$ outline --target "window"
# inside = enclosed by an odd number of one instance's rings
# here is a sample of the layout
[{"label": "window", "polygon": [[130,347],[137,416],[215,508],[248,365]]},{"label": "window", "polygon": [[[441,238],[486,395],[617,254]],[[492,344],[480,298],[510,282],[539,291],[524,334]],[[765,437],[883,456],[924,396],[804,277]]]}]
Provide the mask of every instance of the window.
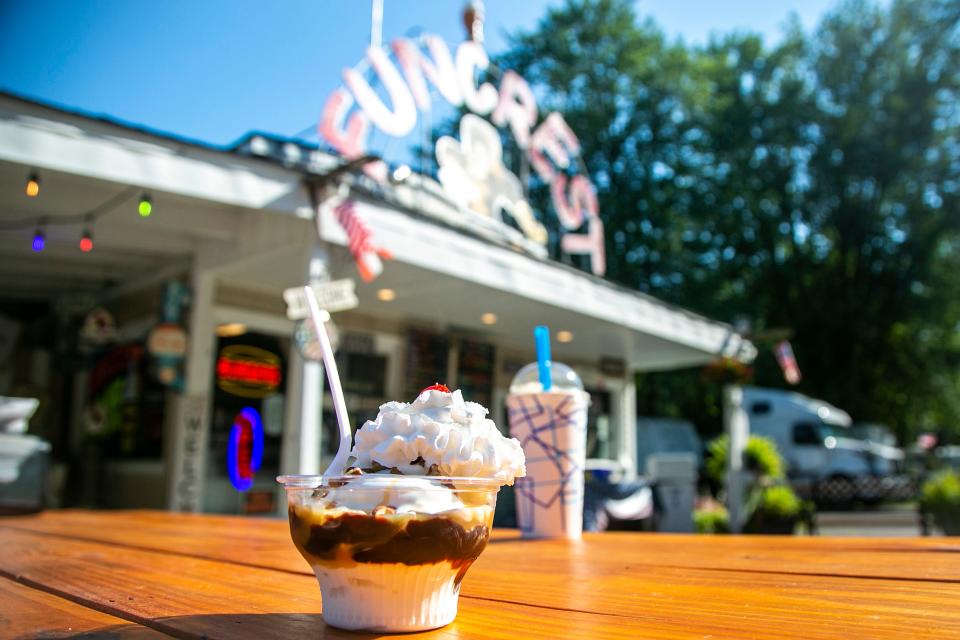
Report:
[{"label": "window", "polygon": [[751,411],[753,415],[765,415],[771,413],[772,408],[769,401],[756,401],[751,406]]},{"label": "window", "polygon": [[822,445],[823,443],[817,424],[806,422],[797,423],[793,426],[792,439],[795,444],[804,445]]}]

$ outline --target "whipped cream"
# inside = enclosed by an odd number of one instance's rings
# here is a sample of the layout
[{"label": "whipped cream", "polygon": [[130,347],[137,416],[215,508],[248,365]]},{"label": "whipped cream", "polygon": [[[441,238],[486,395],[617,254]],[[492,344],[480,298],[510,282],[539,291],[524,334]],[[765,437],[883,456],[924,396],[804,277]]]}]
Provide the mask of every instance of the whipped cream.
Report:
[{"label": "whipped cream", "polygon": [[[519,440],[504,437],[487,415],[487,409],[476,403],[464,401],[460,390],[451,393],[435,389],[427,389],[421,393],[413,403],[389,402],[381,406],[377,419],[367,422],[356,432],[355,445],[351,452],[359,468],[370,468],[374,462],[408,475],[422,475],[435,465],[440,475],[456,477],[475,477],[492,478],[503,484],[513,484],[515,478],[525,476],[524,456]],[[423,466],[412,463],[422,458]]]},{"label": "whipped cream", "polygon": [[388,506],[394,509],[397,514],[437,514],[464,508],[463,503],[449,488],[438,486],[427,479],[389,474],[369,474],[362,477],[362,482],[350,483],[342,487],[329,488],[325,499],[328,503],[338,505],[350,510],[372,513],[377,507]]}]

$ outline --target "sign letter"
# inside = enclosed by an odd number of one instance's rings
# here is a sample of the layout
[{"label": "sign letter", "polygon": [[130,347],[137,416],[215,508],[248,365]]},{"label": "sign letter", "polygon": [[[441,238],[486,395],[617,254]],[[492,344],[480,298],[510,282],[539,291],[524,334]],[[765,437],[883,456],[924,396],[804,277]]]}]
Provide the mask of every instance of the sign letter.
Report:
[{"label": "sign letter", "polygon": [[552,201],[559,219],[564,227],[569,230],[576,230],[583,224],[585,217],[590,220],[599,216],[599,204],[593,188],[588,178],[579,174],[573,177],[570,184],[569,199],[565,193],[567,182],[567,175],[558,172],[551,184],[551,191]]},{"label": "sign letter", "polygon": [[397,39],[391,44],[418,107],[423,110],[430,109],[431,103],[425,79],[429,80],[452,106],[459,106],[462,102],[456,69],[450,52],[445,42],[435,35],[429,35],[424,38],[433,58],[432,62],[426,58],[418,45],[407,39]]},{"label": "sign letter", "polygon": [[360,73],[354,68],[345,69],[343,75],[345,82],[352,92],[360,106],[374,124],[386,134],[396,137],[403,137],[412,131],[416,123],[417,114],[414,99],[396,67],[392,64],[383,49],[371,47],[367,51],[368,60],[388,92],[393,109],[388,108]]},{"label": "sign letter", "polygon": [[534,95],[528,83],[519,74],[509,70],[504,73],[500,86],[499,101],[495,110],[492,115],[492,121],[499,127],[509,124],[518,145],[522,149],[526,149],[529,143],[531,130],[536,121],[537,115],[537,107]]},{"label": "sign letter", "polygon": [[333,147],[347,158],[355,158],[361,156],[364,150],[367,135],[369,131],[369,119],[361,112],[354,113],[350,118],[345,129],[341,125],[353,101],[349,93],[343,89],[337,89],[330,96],[324,108],[321,120],[318,127],[320,136],[329,142]]},{"label": "sign letter", "polygon": [[603,276],[605,272],[605,262],[604,231],[602,222],[599,217],[590,218],[588,234],[565,234],[561,241],[561,248],[569,254],[589,254],[591,259],[591,271],[598,276]]},{"label": "sign letter", "polygon": [[559,112],[552,112],[548,116],[534,132],[531,139],[530,159],[535,169],[542,179],[549,182],[554,178],[555,170],[545,156],[544,152],[560,169],[566,169],[570,163],[570,156],[580,154],[580,143]]},{"label": "sign letter", "polygon": [[483,83],[478,88],[474,75],[474,70],[486,70],[489,65],[489,58],[481,45],[472,41],[460,43],[456,55],[456,65],[463,101],[470,110],[479,115],[488,115],[497,104],[498,96],[496,89],[489,83]]}]

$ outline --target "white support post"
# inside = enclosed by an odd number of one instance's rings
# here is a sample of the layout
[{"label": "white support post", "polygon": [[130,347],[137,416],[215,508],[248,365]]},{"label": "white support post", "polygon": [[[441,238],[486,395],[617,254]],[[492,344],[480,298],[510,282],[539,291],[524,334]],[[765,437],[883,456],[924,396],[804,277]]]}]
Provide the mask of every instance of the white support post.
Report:
[{"label": "white support post", "polygon": [[[303,359],[295,345],[291,344],[286,376],[287,392],[281,450],[280,473],[284,475],[300,473],[300,416],[302,385]],[[284,501],[283,512],[287,509]]]},{"label": "white support post", "polygon": [[728,436],[727,469],[726,477],[727,483],[727,506],[729,514],[731,533],[740,533],[744,524],[745,476],[743,465],[743,454],[749,435],[749,421],[743,406],[743,389],[737,385],[727,385],[723,391],[724,429]]},{"label": "white support post", "polygon": [[[314,475],[320,473],[322,441],[322,400],[325,386],[323,364],[318,361],[301,359],[303,364],[300,379],[299,473]],[[311,255],[308,266],[308,282],[312,286],[329,280],[328,255],[322,248],[316,246]]]},{"label": "white support post", "polygon": [[316,475],[320,473],[322,416],[322,401],[324,386],[324,373],[322,363],[310,360],[304,360],[302,368],[301,381],[302,390],[300,411],[299,474]]},{"label": "white support post", "polygon": [[168,505],[172,511],[202,512],[207,450],[209,438],[211,405],[211,388],[213,376],[214,324],[213,306],[215,289],[215,276],[196,262],[191,271],[191,301],[188,346],[185,363],[185,391],[176,399],[172,427],[173,438],[172,467],[169,474]]},{"label": "white support post", "polygon": [[629,481],[635,479],[638,473],[642,474],[643,470],[638,469],[637,450],[637,394],[635,376],[630,374],[627,378],[621,392],[618,433],[616,440],[618,450],[618,458],[625,471],[624,479]]}]

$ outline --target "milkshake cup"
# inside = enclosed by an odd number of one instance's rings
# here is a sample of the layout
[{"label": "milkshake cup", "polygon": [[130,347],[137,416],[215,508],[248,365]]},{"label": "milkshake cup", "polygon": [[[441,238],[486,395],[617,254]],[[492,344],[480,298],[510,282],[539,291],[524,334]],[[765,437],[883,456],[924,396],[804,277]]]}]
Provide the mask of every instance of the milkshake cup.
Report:
[{"label": "milkshake cup", "polygon": [[552,362],[551,371],[552,386],[545,392],[538,378],[538,366],[536,362],[525,366],[515,376],[506,400],[511,436],[519,440],[524,452],[527,474],[516,481],[515,490],[518,525],[524,537],[579,539],[582,533],[584,475],[589,394],[584,391],[581,380],[573,370],[560,362]]}]

